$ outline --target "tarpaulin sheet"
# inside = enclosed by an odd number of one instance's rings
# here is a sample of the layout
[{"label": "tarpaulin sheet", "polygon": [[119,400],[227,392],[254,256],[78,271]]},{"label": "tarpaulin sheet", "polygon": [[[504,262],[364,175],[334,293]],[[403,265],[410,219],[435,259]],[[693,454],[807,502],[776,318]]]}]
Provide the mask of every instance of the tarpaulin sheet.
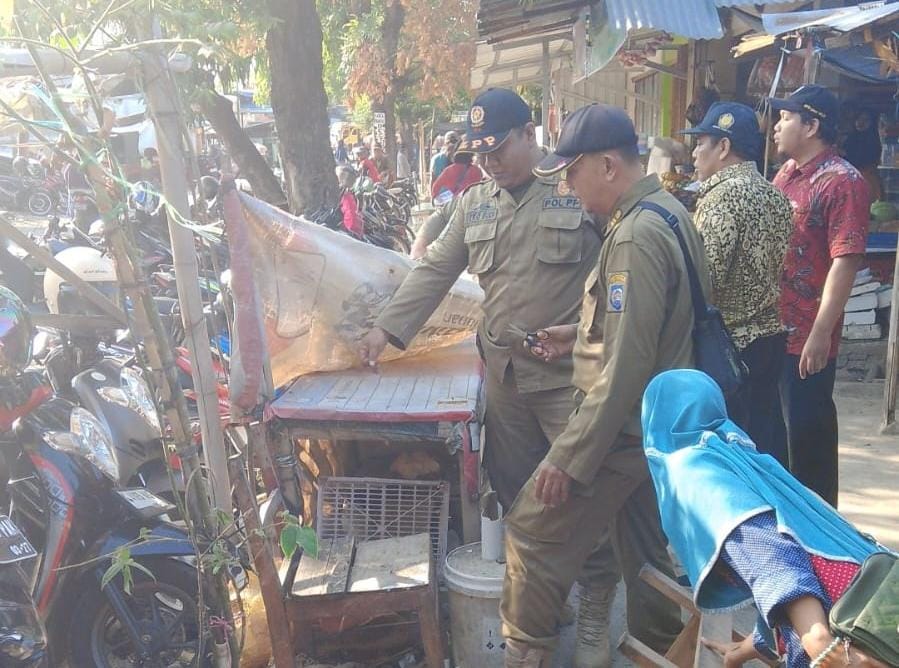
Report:
[{"label": "tarpaulin sheet", "polygon": [[[295,217],[252,197],[240,194],[249,233],[248,252],[252,254],[254,280],[262,304],[266,337],[275,388],[299,376],[315,372],[347,369],[359,365],[356,344],[371,328],[374,322],[414,264],[409,258],[393,251],[372,246],[303,219]],[[482,291],[473,281],[463,278],[459,279],[405,352],[388,346],[382,359],[386,361],[451,345],[462,341],[473,333],[481,316]]]},{"label": "tarpaulin sheet", "polygon": [[876,54],[872,45],[868,43],[854,46],[826,49],[821,54],[824,62],[846,75],[869,82],[879,84],[895,83],[899,79],[893,69],[885,65],[884,61]]}]

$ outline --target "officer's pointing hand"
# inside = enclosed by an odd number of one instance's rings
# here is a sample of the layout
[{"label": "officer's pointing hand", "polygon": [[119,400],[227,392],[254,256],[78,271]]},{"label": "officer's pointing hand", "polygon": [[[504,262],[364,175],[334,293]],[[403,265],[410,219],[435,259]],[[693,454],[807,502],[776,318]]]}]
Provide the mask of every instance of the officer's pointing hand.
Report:
[{"label": "officer's pointing hand", "polygon": [[358,353],[363,365],[367,367],[376,368],[378,359],[385,349],[388,342],[388,334],[382,329],[376,326],[364,336],[360,341],[358,347]]},{"label": "officer's pointing hand", "polygon": [[565,503],[569,496],[572,478],[560,468],[544,460],[537,468],[535,474],[535,495],[538,501],[549,507],[557,507]]}]

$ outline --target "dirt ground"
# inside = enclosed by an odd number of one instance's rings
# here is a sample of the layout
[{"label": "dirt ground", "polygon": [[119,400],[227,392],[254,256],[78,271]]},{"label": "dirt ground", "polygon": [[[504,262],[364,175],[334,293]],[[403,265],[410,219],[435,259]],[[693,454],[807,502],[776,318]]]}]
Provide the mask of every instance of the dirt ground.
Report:
[{"label": "dirt ground", "polygon": [[835,393],[839,416],[840,438],[840,472],[841,490],[839,502],[840,510],[851,522],[889,547],[899,550],[899,446],[899,435],[882,435],[880,431],[884,382],[879,380],[865,383],[849,382],[838,383]]}]

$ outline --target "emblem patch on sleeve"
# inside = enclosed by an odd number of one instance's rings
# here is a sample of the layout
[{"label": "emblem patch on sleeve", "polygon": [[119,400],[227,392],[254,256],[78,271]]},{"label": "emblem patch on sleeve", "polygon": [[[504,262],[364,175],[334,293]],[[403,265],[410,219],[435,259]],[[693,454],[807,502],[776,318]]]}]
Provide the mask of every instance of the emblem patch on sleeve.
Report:
[{"label": "emblem patch on sleeve", "polygon": [[608,275],[608,291],[607,312],[614,313],[619,313],[625,311],[627,302],[627,294],[628,272],[616,272]]}]

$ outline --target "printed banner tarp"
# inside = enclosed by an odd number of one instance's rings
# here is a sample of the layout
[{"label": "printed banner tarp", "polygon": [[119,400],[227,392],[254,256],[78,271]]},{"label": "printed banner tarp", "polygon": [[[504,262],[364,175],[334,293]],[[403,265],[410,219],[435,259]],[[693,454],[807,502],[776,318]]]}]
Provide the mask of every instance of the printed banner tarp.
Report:
[{"label": "printed banner tarp", "polygon": [[[373,246],[284,212],[248,195],[241,194],[241,203],[249,232],[247,252],[252,254],[254,280],[262,306],[265,333],[275,387],[281,387],[298,376],[315,372],[347,369],[359,364],[356,348],[357,341],[370,330],[376,318],[414,265],[409,258],[393,251]],[[482,291],[472,280],[461,277],[404,352],[389,345],[383,357],[384,361],[452,345],[472,335],[481,316]]]}]

